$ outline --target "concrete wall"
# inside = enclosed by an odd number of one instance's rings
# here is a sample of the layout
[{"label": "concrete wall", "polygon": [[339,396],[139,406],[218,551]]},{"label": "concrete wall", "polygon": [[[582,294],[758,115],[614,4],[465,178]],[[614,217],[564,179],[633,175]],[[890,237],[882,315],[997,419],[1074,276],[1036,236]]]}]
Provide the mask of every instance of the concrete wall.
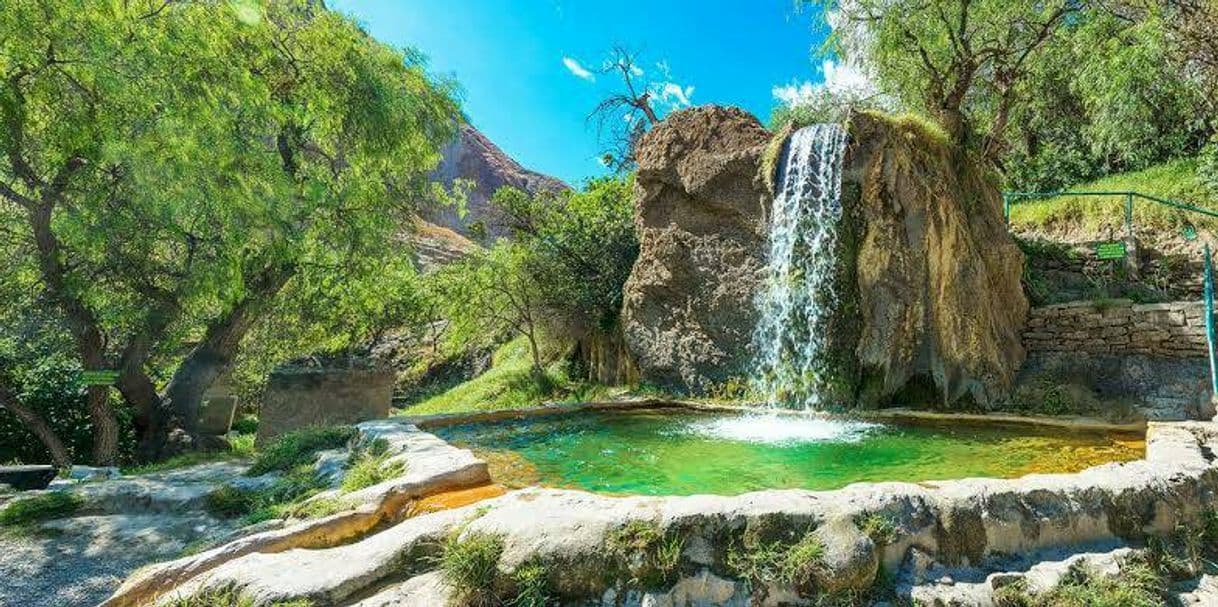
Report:
[{"label": "concrete wall", "polygon": [[1123,356],[1136,355],[1170,358],[1207,358],[1207,346],[1203,304],[1199,302],[1179,302],[1141,305],[1118,300],[1109,302],[1077,302],[1032,308],[1023,338],[1024,344],[1029,353],[1057,353]]},{"label": "concrete wall", "polygon": [[393,372],[372,369],[320,368],[287,368],[275,371],[270,377],[260,413],[257,440],[260,444],[273,437],[290,431],[311,426],[346,425],[388,417],[394,382]]}]

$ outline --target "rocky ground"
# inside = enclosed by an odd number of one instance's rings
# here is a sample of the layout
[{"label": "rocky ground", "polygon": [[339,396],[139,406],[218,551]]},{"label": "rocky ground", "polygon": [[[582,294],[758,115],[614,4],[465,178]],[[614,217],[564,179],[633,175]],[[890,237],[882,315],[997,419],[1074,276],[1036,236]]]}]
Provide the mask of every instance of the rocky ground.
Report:
[{"label": "rocky ground", "polygon": [[128,575],[143,565],[178,557],[185,551],[211,541],[221,540],[236,530],[236,522],[209,516],[204,509],[205,496],[219,484],[241,478],[246,466],[239,463],[214,463],[176,471],[59,487],[81,496],[86,503],[77,517],[47,521],[27,530],[0,532],[0,594],[0,605],[31,607],[72,607],[97,604],[111,594]]}]

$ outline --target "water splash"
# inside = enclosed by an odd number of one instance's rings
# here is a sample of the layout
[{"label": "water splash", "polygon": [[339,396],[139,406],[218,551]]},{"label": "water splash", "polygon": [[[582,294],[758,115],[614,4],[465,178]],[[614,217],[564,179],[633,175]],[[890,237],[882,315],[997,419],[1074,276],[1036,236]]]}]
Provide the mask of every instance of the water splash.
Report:
[{"label": "water splash", "polygon": [[805,127],[792,135],[781,169],[770,221],[768,276],[758,302],[760,315],[754,336],[756,359],[754,384],[771,406],[817,409],[821,406],[820,395],[827,379],[823,360],[830,316],[837,301],[834,283],[839,224],[842,214],[841,199],[842,168],[846,131],[836,123]]},{"label": "water splash", "polygon": [[851,443],[861,441],[872,431],[884,427],[879,424],[855,421],[836,420],[791,414],[764,413],[732,417],[716,417],[692,422],[685,428],[686,432],[700,437],[758,444],[787,445],[814,443]]}]

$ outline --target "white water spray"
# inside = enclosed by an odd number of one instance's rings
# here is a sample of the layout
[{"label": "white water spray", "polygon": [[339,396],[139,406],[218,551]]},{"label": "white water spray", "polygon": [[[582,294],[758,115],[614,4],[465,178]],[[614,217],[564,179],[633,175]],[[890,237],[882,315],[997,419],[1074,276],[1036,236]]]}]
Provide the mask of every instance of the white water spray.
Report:
[{"label": "white water spray", "polygon": [[791,137],[779,174],[778,189],[770,219],[768,276],[759,299],[759,321],[753,338],[756,355],[755,385],[771,406],[816,410],[821,406],[820,393],[826,381],[824,353],[827,342],[828,324],[837,300],[834,284],[839,225],[842,214],[841,199],[842,170],[846,131],[837,124],[822,124],[803,128]]}]

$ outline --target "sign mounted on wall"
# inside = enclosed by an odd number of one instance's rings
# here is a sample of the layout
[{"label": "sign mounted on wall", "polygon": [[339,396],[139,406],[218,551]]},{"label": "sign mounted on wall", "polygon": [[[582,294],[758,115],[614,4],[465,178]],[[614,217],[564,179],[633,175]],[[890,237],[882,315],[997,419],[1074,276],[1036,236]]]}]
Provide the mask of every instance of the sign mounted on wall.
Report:
[{"label": "sign mounted on wall", "polygon": [[1121,259],[1126,256],[1126,247],[1124,242],[1120,241],[1113,241],[1109,242],[1103,242],[1095,244],[1095,250],[1097,258],[1101,260],[1110,260]]},{"label": "sign mounted on wall", "polygon": [[82,372],[81,377],[81,383],[85,386],[113,386],[117,381],[121,372],[117,370],[87,370]]}]

